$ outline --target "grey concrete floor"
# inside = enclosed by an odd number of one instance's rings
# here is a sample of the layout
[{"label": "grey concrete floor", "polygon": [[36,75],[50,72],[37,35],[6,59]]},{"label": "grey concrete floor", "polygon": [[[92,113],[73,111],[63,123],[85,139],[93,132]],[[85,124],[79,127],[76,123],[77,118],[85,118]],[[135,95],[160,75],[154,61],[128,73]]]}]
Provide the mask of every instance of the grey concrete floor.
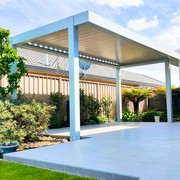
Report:
[{"label": "grey concrete floor", "polygon": [[[136,123],[132,124],[126,123],[118,123],[113,126],[125,126],[130,128],[115,129],[114,131],[104,132],[97,134],[91,135],[91,137],[79,141],[67,143],[46,147],[29,150],[8,154],[4,156],[4,159],[27,164],[50,168],[58,170],[71,172],[93,176],[99,172],[103,172],[110,173],[104,175],[104,179],[121,179],[120,176],[112,176],[115,175],[127,175],[130,177],[138,177],[142,180],[180,180],[180,123]],[[109,178],[109,174],[113,178]],[[85,170],[90,170],[89,172]],[[97,127],[96,131],[98,131]]]}]

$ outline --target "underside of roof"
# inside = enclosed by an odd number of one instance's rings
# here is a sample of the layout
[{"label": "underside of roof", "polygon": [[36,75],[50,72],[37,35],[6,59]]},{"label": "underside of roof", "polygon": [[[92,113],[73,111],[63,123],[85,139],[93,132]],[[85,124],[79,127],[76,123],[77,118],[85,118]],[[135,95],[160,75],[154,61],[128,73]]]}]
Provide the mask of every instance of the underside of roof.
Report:
[{"label": "underside of roof", "polygon": [[95,14],[91,12],[87,11],[87,12],[82,13],[56,22],[13,37],[13,45],[20,47],[34,49],[37,51],[41,51],[50,52],[56,54],[60,54],[67,57],[68,55],[68,28],[70,23],[73,23],[74,27],[78,27],[79,56],[82,60],[89,61],[95,63],[105,64],[109,66],[122,67],[120,68],[126,67],[149,64],[158,63],[162,62],[169,61],[174,65],[178,66],[180,57],[179,53],[165,49],[155,43],[132,32]]}]

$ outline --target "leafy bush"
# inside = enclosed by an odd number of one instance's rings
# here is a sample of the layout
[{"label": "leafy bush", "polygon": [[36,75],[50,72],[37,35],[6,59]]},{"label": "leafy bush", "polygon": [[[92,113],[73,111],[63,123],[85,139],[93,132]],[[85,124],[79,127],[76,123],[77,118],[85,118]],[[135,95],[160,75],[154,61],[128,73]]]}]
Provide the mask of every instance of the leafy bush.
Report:
[{"label": "leafy bush", "polygon": [[103,97],[100,102],[102,109],[102,111],[105,116],[107,116],[108,120],[109,119],[111,111],[112,111],[112,98],[110,97]]},{"label": "leafy bush", "polygon": [[92,115],[94,116],[90,116],[88,120],[89,124],[99,124],[99,120],[98,116]]},{"label": "leafy bush", "polygon": [[89,120],[91,120],[91,117],[98,116],[100,112],[100,104],[98,100],[91,95],[86,95],[84,91],[85,90],[80,89],[80,115],[81,123],[82,125],[87,124],[89,124]]},{"label": "leafy bush", "polygon": [[[56,109],[55,108],[54,106],[48,106],[48,105],[44,103],[40,103],[33,100],[32,102],[28,104],[24,104],[17,106],[12,104],[7,101],[4,102],[0,101],[0,142],[7,141],[17,141],[21,143],[21,142],[26,141],[32,141],[36,140],[41,133],[46,130],[48,126],[48,122],[51,115],[51,112]],[[5,115],[4,114],[3,116],[4,112],[6,112]]]},{"label": "leafy bush", "polygon": [[57,118],[57,117],[56,113],[52,113],[52,114],[49,121],[49,128],[51,129],[65,127],[63,125],[63,121],[61,119]]},{"label": "leafy bush", "polygon": [[99,122],[99,123],[103,124],[101,123],[108,123],[109,122],[109,118],[106,116],[98,116]]},{"label": "leafy bush", "polygon": [[63,95],[61,94],[63,93],[57,92],[55,93],[51,93],[50,96],[49,100],[50,104],[56,106],[56,111],[59,111],[60,110],[64,100],[65,96]]},{"label": "leafy bush", "polygon": [[180,121],[180,114],[175,114],[174,116],[173,114],[174,121]]},{"label": "leafy bush", "polygon": [[8,120],[8,121],[1,122],[0,125],[0,143],[7,144],[9,144],[13,142],[22,142],[25,136],[25,134],[23,130],[19,128],[16,122],[17,121],[12,120]]},{"label": "leafy bush", "polygon": [[39,103],[34,100],[29,104],[24,104],[20,106],[13,107],[11,110],[13,112],[13,116],[15,120],[16,120],[19,127],[22,128],[26,135],[25,138],[25,140],[30,141],[36,140],[40,133],[42,133],[42,131],[45,131],[48,127],[49,119],[53,110],[55,110],[55,107],[51,106],[49,106],[45,103]]},{"label": "leafy bush", "polygon": [[13,115],[11,109],[14,106],[10,102],[6,100],[7,101],[0,101],[0,143],[4,143],[7,144],[13,142],[17,142],[15,141],[21,142],[25,136],[22,130],[18,128],[17,124],[15,120],[13,120]]},{"label": "leafy bush", "polygon": [[126,111],[123,111],[122,116],[122,121],[127,122],[140,122],[142,120],[142,116],[141,113],[137,113],[137,114],[128,110],[124,110]]},{"label": "leafy bush", "polygon": [[124,111],[123,110],[122,119],[125,122],[142,122],[140,121],[145,122],[154,122],[155,120],[154,121],[154,116],[160,116],[160,121],[162,122],[167,121],[166,113],[159,111],[158,112],[155,108],[154,110],[148,110],[144,112],[140,113],[137,114],[128,110]]},{"label": "leafy bush", "polygon": [[49,128],[58,128],[63,127],[63,122],[60,118],[61,113],[61,109],[65,96],[63,95],[61,94],[63,93],[57,92],[56,93],[52,93],[50,94],[49,103],[52,105],[56,106],[56,108],[54,112],[52,113],[49,123]]},{"label": "leafy bush", "polygon": [[160,121],[162,122],[167,121],[166,113],[159,111],[158,111],[154,109],[152,110],[148,110],[142,113],[142,121],[145,122],[154,122],[155,120],[154,121],[154,116],[160,116]]}]

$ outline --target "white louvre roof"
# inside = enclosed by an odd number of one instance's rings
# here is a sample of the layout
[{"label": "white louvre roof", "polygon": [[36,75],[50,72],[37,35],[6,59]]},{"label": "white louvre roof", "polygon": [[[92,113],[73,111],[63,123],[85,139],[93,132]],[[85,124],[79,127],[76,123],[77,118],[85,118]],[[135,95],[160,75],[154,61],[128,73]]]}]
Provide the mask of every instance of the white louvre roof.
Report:
[{"label": "white louvre roof", "polygon": [[180,57],[179,53],[166,49],[160,46],[155,42],[140,36],[122,27],[99,16],[91,12],[87,11],[82,13],[47,25],[21,34],[13,37],[12,40],[13,45],[24,47],[32,48],[37,50],[46,51],[50,51],[53,53],[60,53],[66,56],[68,55],[68,26],[70,21],[73,20],[74,21],[74,25],[78,27],[79,53],[80,58],[90,61],[116,66],[125,67],[148,64],[157,63],[169,61],[174,65],[178,66]]}]

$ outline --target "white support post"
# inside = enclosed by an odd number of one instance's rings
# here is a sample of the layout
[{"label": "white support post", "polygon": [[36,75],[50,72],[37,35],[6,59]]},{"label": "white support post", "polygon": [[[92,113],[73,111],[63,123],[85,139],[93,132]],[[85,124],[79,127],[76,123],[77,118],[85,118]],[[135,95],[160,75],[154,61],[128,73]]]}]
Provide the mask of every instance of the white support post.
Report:
[{"label": "white support post", "polygon": [[[11,73],[15,73],[17,71],[17,67],[16,63],[13,63],[11,67]],[[13,99],[17,99],[17,90],[15,90],[12,94],[11,96]],[[13,46],[13,40],[11,37],[11,41],[10,46],[15,49],[16,49],[16,46]]]},{"label": "white support post", "polygon": [[[15,73],[17,70],[17,68],[16,63],[13,63],[11,67],[11,73]],[[13,92],[11,96],[13,99],[17,99],[17,90],[13,91]]]},{"label": "white support post", "polygon": [[70,92],[70,135],[70,141],[75,141],[80,139],[80,104],[79,85],[79,61],[78,42],[78,30],[76,26],[75,28],[72,20],[72,22],[68,28],[68,37],[69,55],[69,74]]},{"label": "white support post", "polygon": [[117,109],[116,107],[117,115],[117,120],[118,122],[122,122],[122,100],[121,85],[121,70],[122,69],[118,68],[116,70],[116,105]]},{"label": "white support post", "polygon": [[180,87],[180,59],[179,61],[179,89]]},{"label": "white support post", "polygon": [[167,119],[169,123],[173,122],[173,118],[172,107],[172,97],[171,82],[171,77],[170,66],[170,62],[165,62],[165,68],[166,84],[166,101],[167,115]]}]

